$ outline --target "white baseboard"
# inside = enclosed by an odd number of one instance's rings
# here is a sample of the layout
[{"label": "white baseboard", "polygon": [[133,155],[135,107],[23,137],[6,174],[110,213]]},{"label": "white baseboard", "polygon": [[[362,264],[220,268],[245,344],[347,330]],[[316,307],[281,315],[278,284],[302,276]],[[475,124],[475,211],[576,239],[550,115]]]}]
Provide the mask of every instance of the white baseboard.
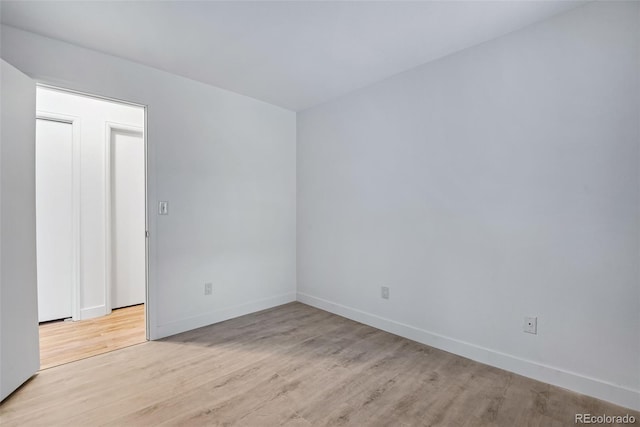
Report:
[{"label": "white baseboard", "polygon": [[101,305],[99,306],[90,307],[86,308],[82,308],[80,311],[80,320],[85,320],[94,318],[102,316],[108,314],[105,305]]},{"label": "white baseboard", "polygon": [[197,316],[157,326],[150,331],[150,338],[153,340],[162,338],[198,328],[248,314],[296,301],[296,293],[288,293],[266,298],[252,301],[238,305],[210,312]]},{"label": "white baseboard", "polygon": [[640,410],[640,390],[634,390],[572,372],[539,363],[441,335],[333,302],[307,294],[298,292],[297,297],[298,301],[309,305],[388,332],[458,355],[540,381],[604,400],[631,409]]}]

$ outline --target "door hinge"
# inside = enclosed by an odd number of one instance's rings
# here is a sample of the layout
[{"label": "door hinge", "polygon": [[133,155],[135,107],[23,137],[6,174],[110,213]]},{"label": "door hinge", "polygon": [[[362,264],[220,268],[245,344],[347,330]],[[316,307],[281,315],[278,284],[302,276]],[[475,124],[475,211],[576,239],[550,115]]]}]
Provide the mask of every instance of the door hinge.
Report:
[{"label": "door hinge", "polygon": [[145,237],[148,238],[150,237],[150,233],[147,229],[145,232]]}]

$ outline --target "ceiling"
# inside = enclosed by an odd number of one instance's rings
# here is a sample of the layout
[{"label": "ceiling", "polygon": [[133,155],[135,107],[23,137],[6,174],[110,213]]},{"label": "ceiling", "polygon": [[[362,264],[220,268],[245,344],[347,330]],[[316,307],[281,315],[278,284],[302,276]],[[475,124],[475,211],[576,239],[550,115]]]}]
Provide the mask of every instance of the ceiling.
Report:
[{"label": "ceiling", "polygon": [[1,23],[127,59],[265,101],[291,110],[300,111],[419,65],[500,36],[580,5],[583,1],[521,1],[475,1],[294,1],[284,2],[262,1],[81,1],[1,1]]}]

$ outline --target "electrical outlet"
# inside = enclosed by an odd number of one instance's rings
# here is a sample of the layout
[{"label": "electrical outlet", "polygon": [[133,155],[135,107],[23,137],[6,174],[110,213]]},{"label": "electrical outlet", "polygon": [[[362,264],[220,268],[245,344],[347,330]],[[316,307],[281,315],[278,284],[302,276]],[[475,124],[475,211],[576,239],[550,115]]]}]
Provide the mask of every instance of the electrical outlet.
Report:
[{"label": "electrical outlet", "polygon": [[384,286],[382,287],[381,288],[381,297],[384,299],[389,299],[389,288]]},{"label": "electrical outlet", "polygon": [[537,334],[537,317],[525,317],[524,322],[523,331],[527,333],[536,334]]},{"label": "electrical outlet", "polygon": [[212,283],[205,283],[204,288],[204,295],[211,295],[212,293]]}]

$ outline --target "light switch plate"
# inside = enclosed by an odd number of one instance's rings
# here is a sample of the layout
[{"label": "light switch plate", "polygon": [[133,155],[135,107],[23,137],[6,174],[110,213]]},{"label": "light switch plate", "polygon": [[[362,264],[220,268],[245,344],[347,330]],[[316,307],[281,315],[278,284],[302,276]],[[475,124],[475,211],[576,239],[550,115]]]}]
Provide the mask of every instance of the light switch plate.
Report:
[{"label": "light switch plate", "polygon": [[168,215],[168,201],[160,201],[158,204],[158,214],[161,215]]}]

